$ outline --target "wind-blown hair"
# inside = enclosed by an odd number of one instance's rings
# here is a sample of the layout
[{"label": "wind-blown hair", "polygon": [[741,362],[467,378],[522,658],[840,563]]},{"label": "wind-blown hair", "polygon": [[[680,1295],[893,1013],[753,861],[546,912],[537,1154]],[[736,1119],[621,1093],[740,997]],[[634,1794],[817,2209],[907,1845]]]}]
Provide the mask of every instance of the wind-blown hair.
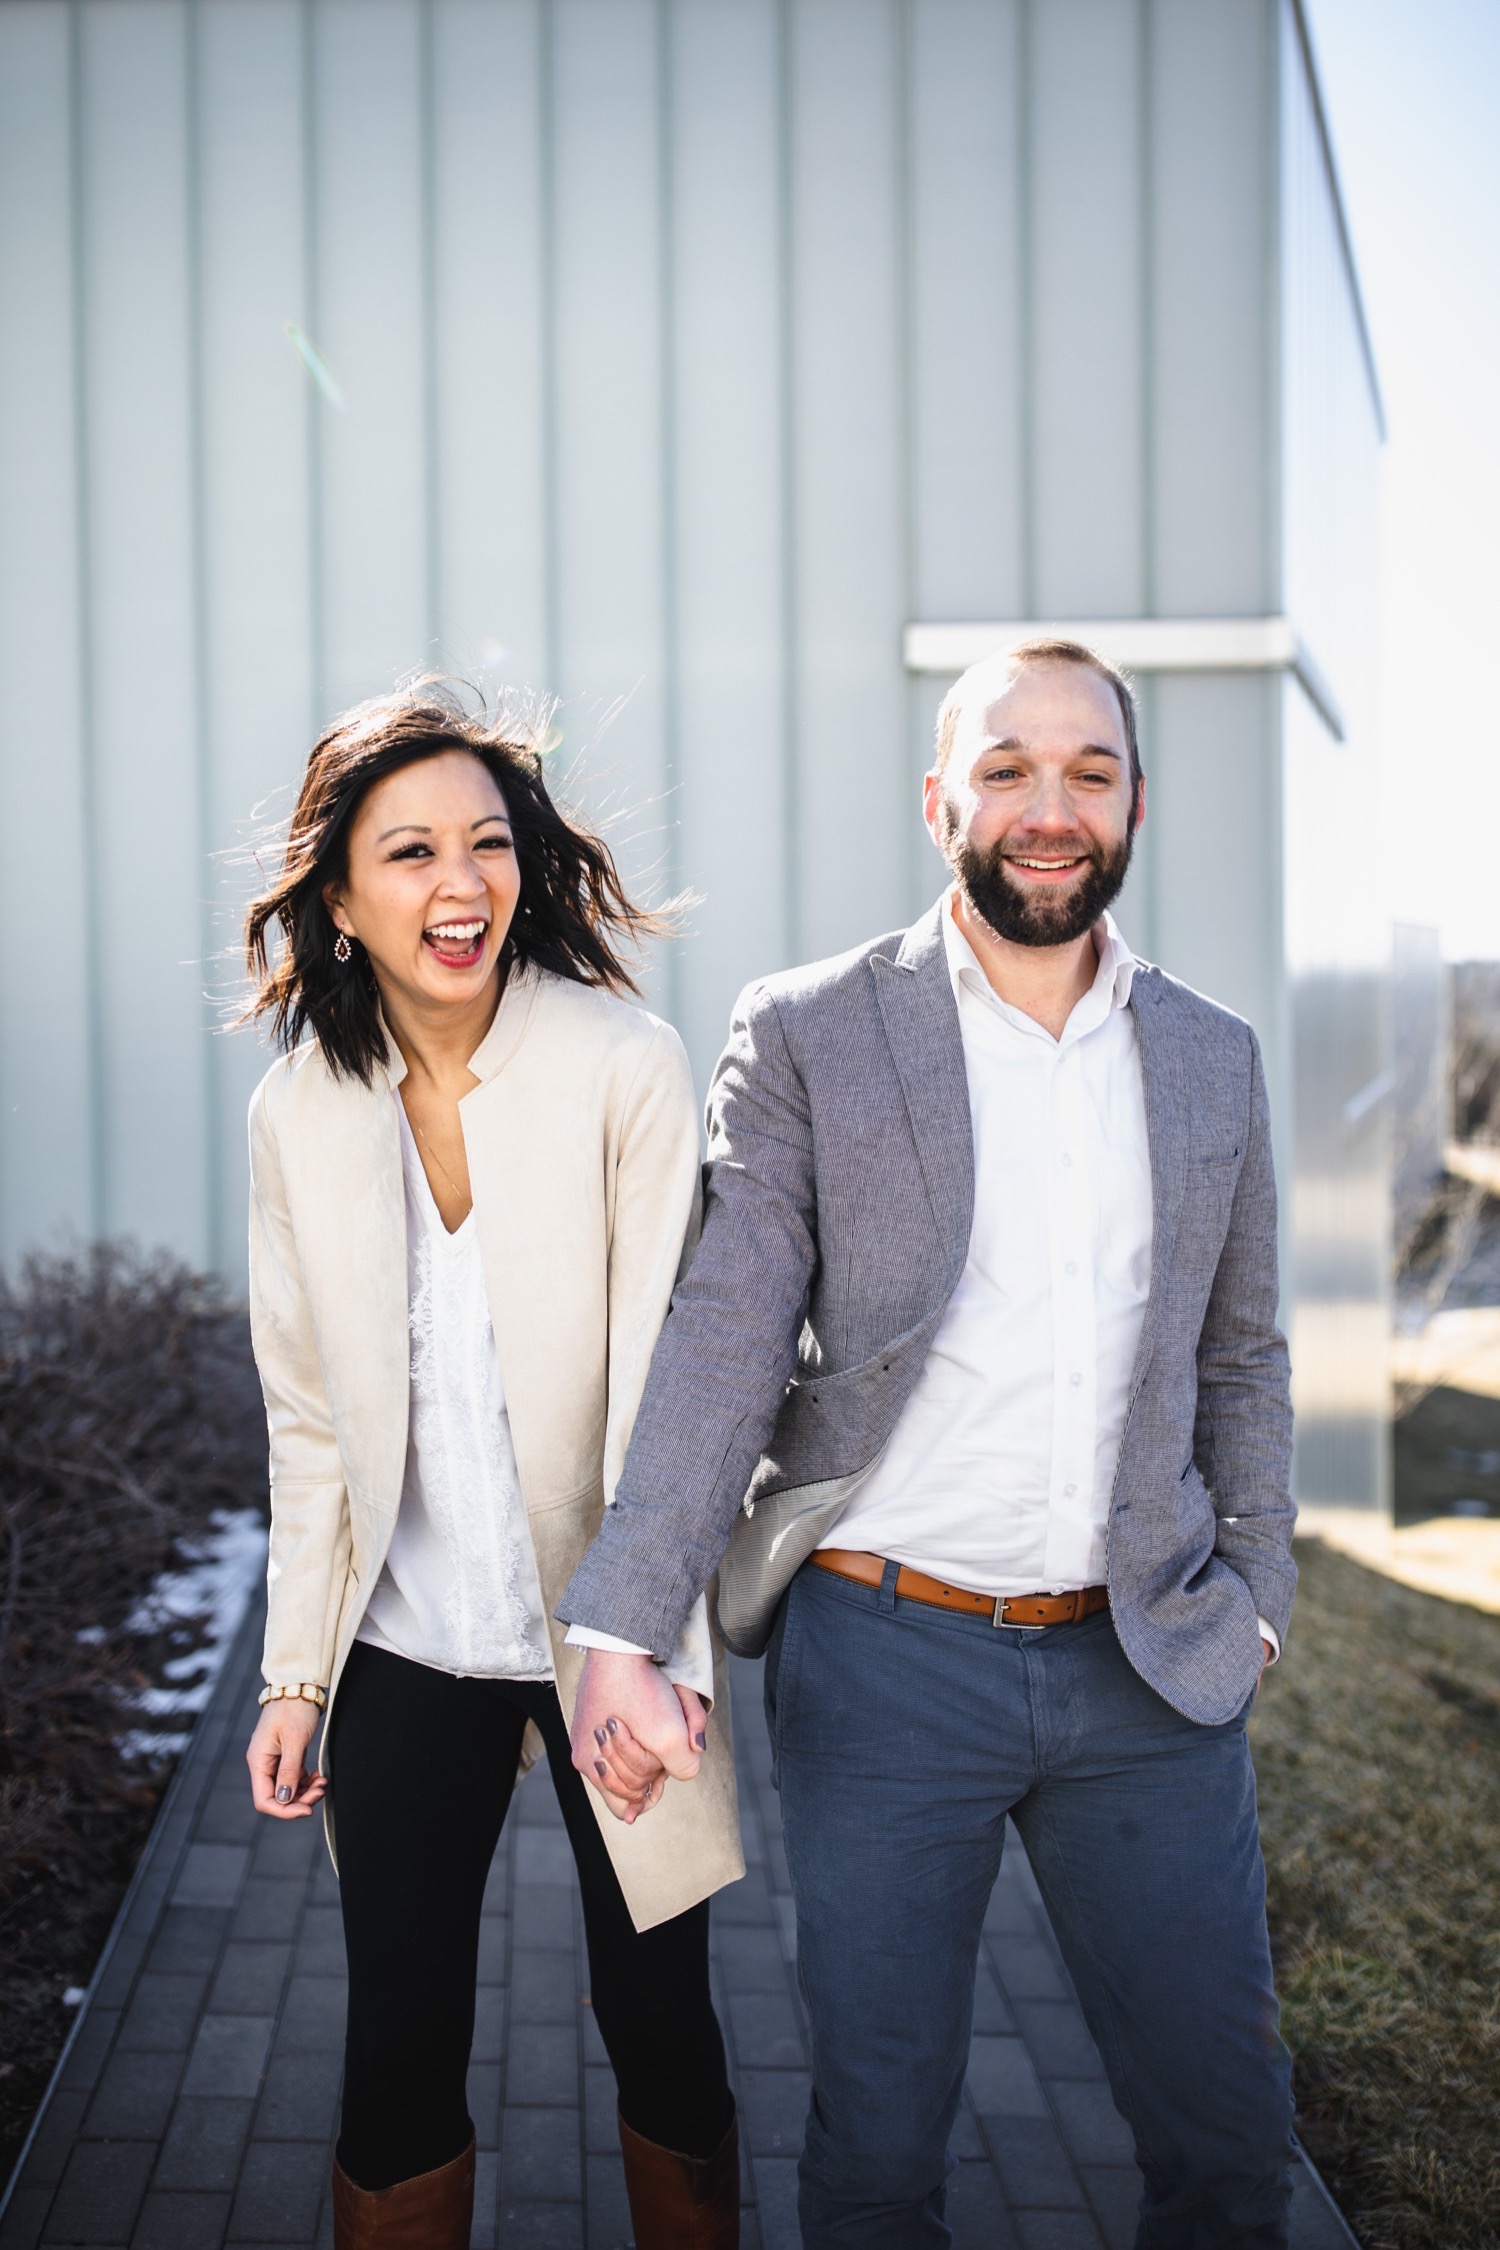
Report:
[{"label": "wind-blown hair", "polygon": [[534,965],[571,980],[620,992],[639,990],[617,948],[671,930],[671,915],[638,908],[627,896],[610,850],[596,832],[556,807],[543,780],[540,721],[467,709],[457,683],[436,675],[354,707],[334,720],[310,753],[277,878],[247,909],[244,946],[255,990],[242,1020],[268,1020],[276,1043],[289,1050],[311,1031],[332,1073],[371,1084],[386,1055],[373,970],[361,946],[343,966],[333,954],[337,932],[324,903],[324,889],[346,877],[350,826],[370,789],[389,774],[446,751],[468,751],[486,767],[502,794],[509,817],[520,879],[519,901],[503,950],[507,962]]}]

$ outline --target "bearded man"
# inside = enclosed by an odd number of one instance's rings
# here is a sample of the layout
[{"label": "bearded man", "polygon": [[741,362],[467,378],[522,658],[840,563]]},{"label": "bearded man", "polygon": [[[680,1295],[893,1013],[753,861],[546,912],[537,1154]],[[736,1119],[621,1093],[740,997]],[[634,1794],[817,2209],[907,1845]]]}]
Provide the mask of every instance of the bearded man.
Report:
[{"label": "bearded man", "polygon": [[678,1702],[661,1666],[697,1596],[719,1571],[719,1617],[733,1646],[767,1650],[765,1680],[812,2038],[812,2093],[799,2210],[808,2247],[943,2245],[947,2144],[964,2085],[979,1934],[1010,1816],[1023,1840],[1146,2181],[1137,2243],[1164,2250],[1287,2242],[1290,2062],[1278,2035],[1246,1714],[1288,1623],[1294,1585],[1287,1350],[1276,1326],[1276,1214],[1266,1098],[1257,1041],[1247,1024],[1133,955],[1110,915],[1145,808],[1129,686],[1088,648],[1048,640],[974,667],[944,701],[924,810],[953,886],[913,928],[747,990],[712,1085],[704,1233],[660,1341],[616,1498],[561,1607],[590,1651],[576,1711],[575,1761],[634,1818],[646,1772],[693,1770]]}]

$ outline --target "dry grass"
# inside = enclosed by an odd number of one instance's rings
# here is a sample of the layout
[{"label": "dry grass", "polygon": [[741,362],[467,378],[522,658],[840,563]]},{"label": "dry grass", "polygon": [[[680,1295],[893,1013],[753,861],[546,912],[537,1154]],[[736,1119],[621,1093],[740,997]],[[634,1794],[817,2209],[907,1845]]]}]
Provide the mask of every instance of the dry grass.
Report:
[{"label": "dry grass", "polygon": [[1366,2250],[1496,2250],[1500,2231],[1500,1619],[1399,1586],[1309,1540],[1297,1549],[1303,1577],[1286,1659],[1267,1676],[1252,1726],[1285,2032],[1295,2057],[1300,2131]]},{"label": "dry grass", "polygon": [[216,1510],[264,1499],[264,1427],[245,1322],[200,1278],[167,1260],[144,1261],[107,1247],[74,1260],[33,1261],[14,1284],[0,1279],[0,2018],[6,2027],[0,2065],[0,2179],[4,2179],[71,2019],[61,2000],[66,1986],[86,1983],[153,1816],[169,1768],[123,1760],[115,1744],[122,1727],[141,1725],[125,1708],[132,1693],[160,1677],[163,1661],[199,1644],[192,1625],[146,1639],[125,1629],[138,1600]]}]

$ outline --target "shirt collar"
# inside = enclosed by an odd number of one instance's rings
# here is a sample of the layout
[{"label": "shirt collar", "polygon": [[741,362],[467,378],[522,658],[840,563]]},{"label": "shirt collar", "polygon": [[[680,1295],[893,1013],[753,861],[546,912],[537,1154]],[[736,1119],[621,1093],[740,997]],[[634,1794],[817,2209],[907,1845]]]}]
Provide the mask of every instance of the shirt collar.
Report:
[{"label": "shirt collar", "polygon": [[[1099,965],[1091,989],[1076,1006],[1063,1035],[1093,1029],[1113,1011],[1129,1005],[1134,974],[1139,963],[1107,909],[1092,930]],[[961,1004],[965,990],[985,1000],[1023,1028],[1038,1029],[1022,1013],[1003,1001],[994,991],[977,956],[958,923],[955,911],[957,887],[951,886],[946,896],[941,922],[948,966],[956,1003]]]}]

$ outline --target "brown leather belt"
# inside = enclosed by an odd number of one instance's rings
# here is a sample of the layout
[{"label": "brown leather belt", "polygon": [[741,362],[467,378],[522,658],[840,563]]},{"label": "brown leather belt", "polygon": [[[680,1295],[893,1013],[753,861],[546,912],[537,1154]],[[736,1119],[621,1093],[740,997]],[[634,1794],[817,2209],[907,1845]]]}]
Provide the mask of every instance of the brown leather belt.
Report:
[{"label": "brown leather belt", "polygon": [[[995,1626],[1034,1630],[1080,1621],[1108,1607],[1108,1589],[1102,1585],[1063,1593],[997,1597],[951,1586],[907,1566],[898,1566],[895,1589],[898,1598],[971,1615],[987,1615]],[[870,1588],[880,1587],[887,1565],[884,1557],[864,1551],[819,1549],[810,1558],[817,1566]]]}]

